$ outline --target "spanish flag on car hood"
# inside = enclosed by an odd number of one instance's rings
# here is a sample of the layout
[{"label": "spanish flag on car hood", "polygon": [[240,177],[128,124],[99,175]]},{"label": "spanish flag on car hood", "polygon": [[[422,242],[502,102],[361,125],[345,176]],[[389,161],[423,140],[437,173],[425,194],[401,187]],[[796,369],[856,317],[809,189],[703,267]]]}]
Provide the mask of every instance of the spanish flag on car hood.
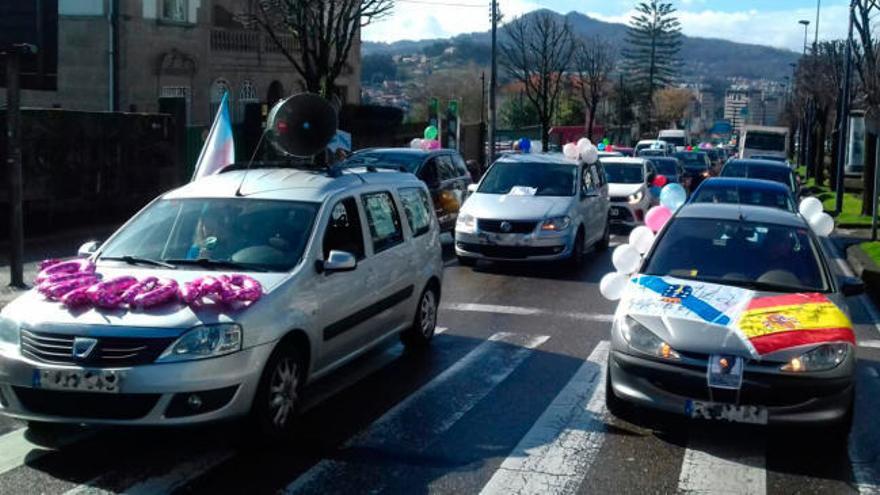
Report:
[{"label": "spanish flag on car hood", "polygon": [[762,355],[797,346],[838,341],[849,342],[855,345],[855,339],[850,320],[835,304],[819,293],[801,293],[764,297],[756,297],[751,300],[740,316],[737,326],[754,347],[758,354]]}]

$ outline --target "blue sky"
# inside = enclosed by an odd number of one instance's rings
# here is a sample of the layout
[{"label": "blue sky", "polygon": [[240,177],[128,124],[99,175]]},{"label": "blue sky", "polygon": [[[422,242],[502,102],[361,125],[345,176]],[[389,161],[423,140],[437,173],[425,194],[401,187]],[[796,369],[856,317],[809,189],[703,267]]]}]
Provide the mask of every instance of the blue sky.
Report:
[{"label": "blue sky", "polygon": [[[813,39],[817,0],[671,0],[678,10],[684,33],[691,36],[714,37],[786,48],[800,51],[803,43],[803,27],[797,23],[801,19],[811,20],[809,38]],[[372,41],[388,41],[445,37],[467,32],[488,30],[488,0],[396,0],[395,10],[392,16],[364,29],[363,38]],[[499,0],[500,8],[507,18],[539,8],[548,8],[562,13],[577,11],[605,21],[626,23],[636,4],[636,0]],[[841,38],[845,36],[847,19],[847,0],[821,0],[819,39]]]}]

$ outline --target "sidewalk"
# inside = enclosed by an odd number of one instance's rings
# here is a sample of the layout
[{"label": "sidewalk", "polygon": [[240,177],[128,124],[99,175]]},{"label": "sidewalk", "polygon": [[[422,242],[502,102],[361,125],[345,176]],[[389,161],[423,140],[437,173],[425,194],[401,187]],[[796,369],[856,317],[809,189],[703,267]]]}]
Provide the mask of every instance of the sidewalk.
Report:
[{"label": "sidewalk", "polygon": [[[118,227],[114,225],[103,225],[85,229],[80,229],[61,232],[54,235],[30,239],[26,240],[24,254],[24,280],[26,284],[30,285],[36,276],[39,262],[48,258],[67,258],[75,256],[79,247],[84,243],[90,240],[104,240]],[[9,243],[1,243],[0,248],[0,309],[23,293],[23,289],[10,287],[9,252]]]}]

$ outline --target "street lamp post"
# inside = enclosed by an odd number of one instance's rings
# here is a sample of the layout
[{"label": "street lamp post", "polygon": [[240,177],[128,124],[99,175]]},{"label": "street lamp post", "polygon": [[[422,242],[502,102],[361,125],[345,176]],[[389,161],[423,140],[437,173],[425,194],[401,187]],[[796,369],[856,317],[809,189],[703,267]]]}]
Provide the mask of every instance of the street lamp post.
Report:
[{"label": "street lamp post", "polygon": [[814,56],[817,52],[818,44],[819,29],[820,21],[820,14],[821,0],[817,0],[816,20],[815,23],[815,34],[813,46],[813,50]]},{"label": "street lamp post", "polygon": [[803,56],[804,54],[805,56],[807,47],[808,29],[810,22],[809,20],[800,20],[799,23],[800,24],[804,26],[804,35],[803,52]]}]

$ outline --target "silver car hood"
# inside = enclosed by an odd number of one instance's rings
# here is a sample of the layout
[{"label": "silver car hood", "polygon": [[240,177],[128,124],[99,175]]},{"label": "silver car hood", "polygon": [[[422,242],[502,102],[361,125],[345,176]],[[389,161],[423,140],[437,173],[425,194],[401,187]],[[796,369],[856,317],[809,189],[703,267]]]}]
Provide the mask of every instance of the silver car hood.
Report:
[{"label": "silver car hood", "polygon": [[[57,325],[110,326],[124,326],[150,328],[185,329],[203,323],[233,321],[239,312],[247,310],[234,310],[221,306],[207,305],[201,308],[193,308],[180,304],[169,304],[143,311],[94,309],[72,310],[65,307],[59,302],[50,301],[36,291],[32,289],[2,309],[2,314],[29,328],[40,328]],[[217,275],[224,272],[193,270],[162,270],[119,268],[107,268],[99,265],[98,271],[106,280],[121,275],[132,275],[140,279],[149,276],[173,278],[182,284],[204,275]],[[291,276],[287,273],[249,273],[261,283],[266,294],[275,290],[284,279]]]},{"label": "silver car hood", "polygon": [[461,212],[483,219],[512,220],[539,220],[555,216],[565,215],[574,197],[540,196],[529,196],[474,193],[466,200]]}]

